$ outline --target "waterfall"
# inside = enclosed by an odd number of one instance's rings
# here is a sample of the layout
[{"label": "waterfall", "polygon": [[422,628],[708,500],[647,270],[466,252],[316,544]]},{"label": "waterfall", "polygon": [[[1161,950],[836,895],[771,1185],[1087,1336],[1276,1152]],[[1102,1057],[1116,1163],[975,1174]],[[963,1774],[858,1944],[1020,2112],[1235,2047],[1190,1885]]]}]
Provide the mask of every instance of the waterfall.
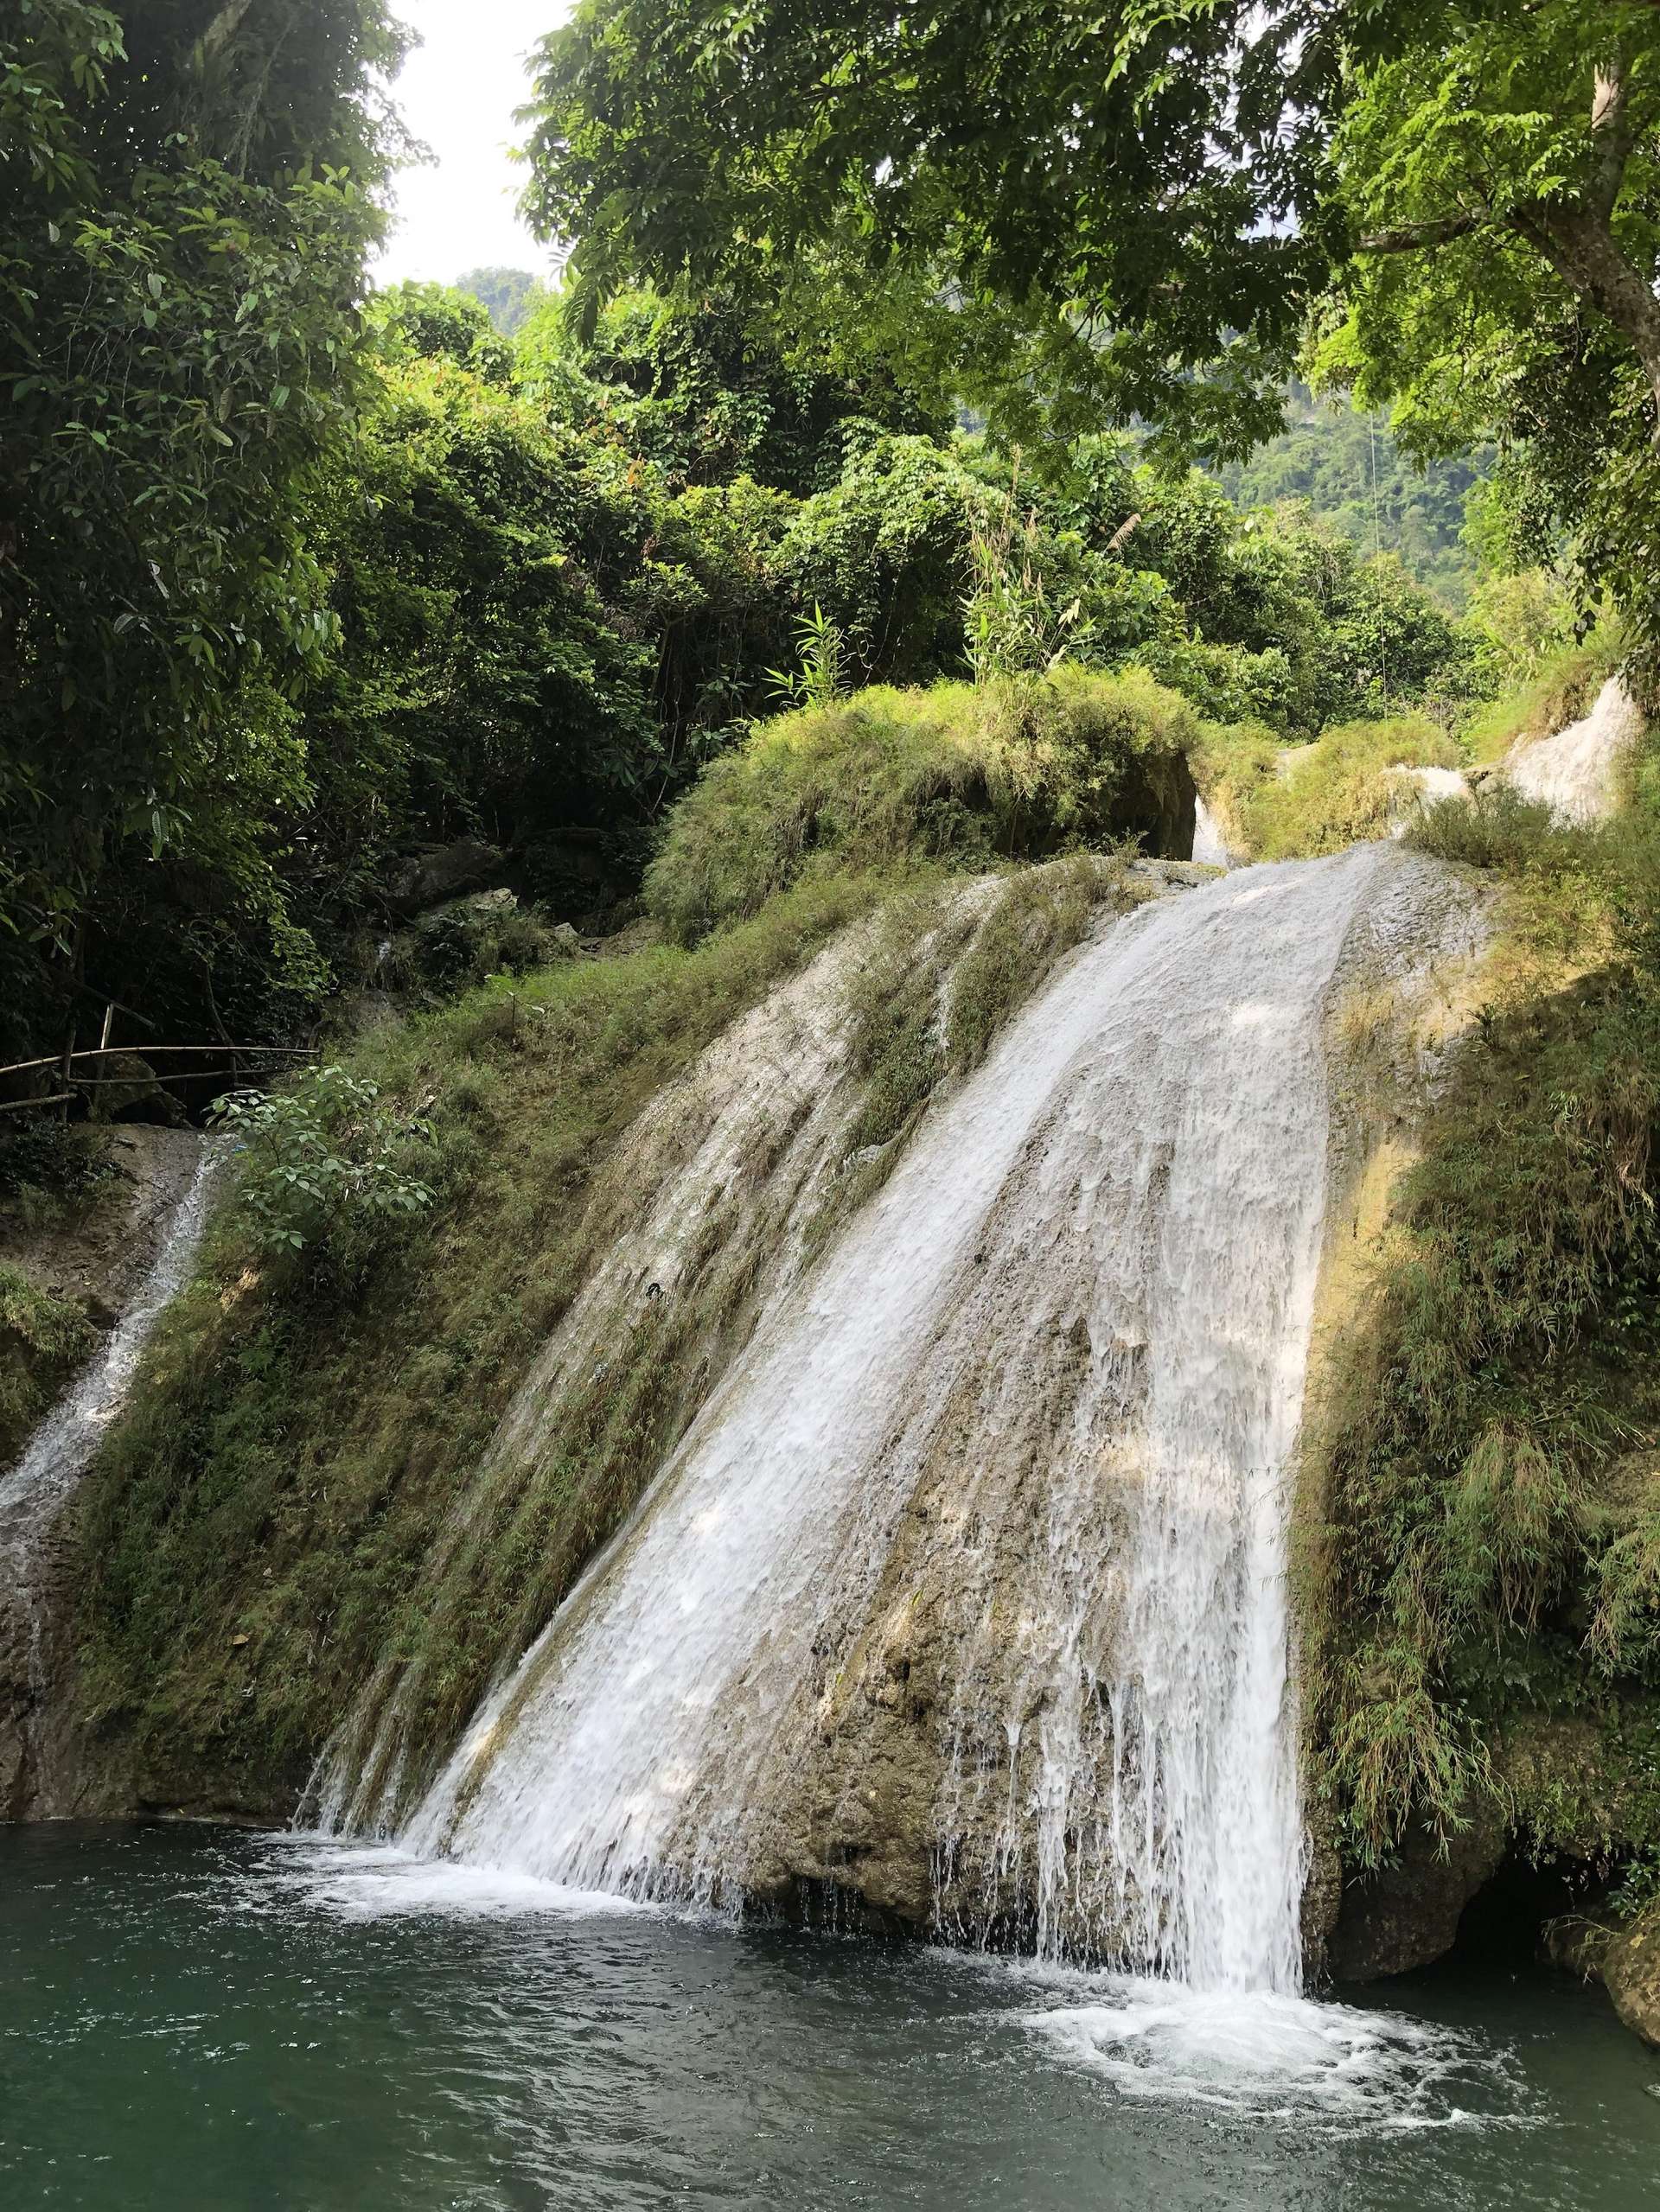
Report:
[{"label": "waterfall", "polygon": [[1605,682],[1589,713],[1557,733],[1514,747],[1499,772],[1524,797],[1548,805],[1561,820],[1571,825],[1587,825],[1605,819],[1617,804],[1620,766],[1643,730],[1643,714],[1617,677]]},{"label": "waterfall", "polygon": [[36,1429],[16,1464],[0,1478],[0,1628],[20,1643],[24,1680],[11,1686],[27,1692],[14,1785],[22,1794],[38,1763],[40,1730],[48,1693],[46,1643],[53,1594],[52,1535],[60,1514],[92,1459],[106,1429],[124,1406],[139,1359],[164,1309],[190,1273],[206,1218],[214,1157],[205,1147],[171,1215],[150,1266],[101,1348]]},{"label": "waterfall", "polygon": [[1357,940],[1382,958],[1418,958],[1447,877],[1387,843],[1319,861],[1246,869],[1105,925],[1038,991],[974,1076],[929,1111],[886,1186],[763,1318],[626,1527],[492,1693],[399,1836],[405,1847],[621,1895],[721,1903],[813,1875],[904,1903],[931,1882],[942,1923],[1014,1926],[1050,1957],[1101,1956],[1215,1989],[1294,1991],[1305,1851],[1286,1570],[1293,1461],[1325,1221],[1328,1170],[1327,1013]]},{"label": "waterfall", "polygon": [[1191,857],[1193,863],[1227,869],[1234,863],[1218,823],[1203,797],[1199,796],[1196,801],[1194,832]]}]

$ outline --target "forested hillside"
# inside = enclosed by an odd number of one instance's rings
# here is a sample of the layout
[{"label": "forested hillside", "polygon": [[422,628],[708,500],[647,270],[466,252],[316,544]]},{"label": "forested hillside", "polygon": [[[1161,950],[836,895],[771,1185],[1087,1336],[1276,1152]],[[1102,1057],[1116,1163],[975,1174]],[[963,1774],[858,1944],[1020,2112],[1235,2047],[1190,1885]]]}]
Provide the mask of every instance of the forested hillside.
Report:
[{"label": "forested hillside", "polygon": [[1286,388],[1286,430],[1260,445],[1248,459],[1219,466],[1217,478],[1236,505],[1249,509],[1299,500],[1365,552],[1395,551],[1410,574],[1446,605],[1462,609],[1481,569],[1478,514],[1479,490],[1491,472],[1492,455],[1485,450],[1416,465],[1397,446],[1386,412],[1361,413],[1343,397],[1321,400],[1295,380]]}]

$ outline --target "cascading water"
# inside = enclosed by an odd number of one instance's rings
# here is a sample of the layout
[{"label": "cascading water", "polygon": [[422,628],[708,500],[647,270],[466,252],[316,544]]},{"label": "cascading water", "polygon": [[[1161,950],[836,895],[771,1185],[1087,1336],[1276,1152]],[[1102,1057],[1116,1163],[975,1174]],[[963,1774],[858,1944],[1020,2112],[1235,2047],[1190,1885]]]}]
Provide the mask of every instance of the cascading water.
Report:
[{"label": "cascading water", "polygon": [[1617,677],[1605,682],[1588,715],[1552,735],[1519,745],[1506,757],[1500,774],[1523,796],[1548,806],[1560,819],[1576,826],[1605,819],[1617,803],[1619,767],[1642,731],[1643,714]]},{"label": "cascading water", "polygon": [[1042,989],[960,1093],[929,1112],[890,1181],[808,1277],[773,1305],[628,1526],[494,1693],[401,1833],[405,1846],[628,1896],[725,1900],[814,1874],[900,1900],[932,1879],[946,1925],[1025,1927],[1049,1956],[1101,1955],[1213,1989],[1293,1992],[1299,1983],[1303,1843],[1285,1568],[1291,1481],[1328,1187],[1325,1017],[1348,944],[1368,929],[1410,953],[1437,914],[1440,871],[1394,846],[1239,872],[1108,926]]},{"label": "cascading water", "polygon": [[52,1531],[109,1425],[124,1406],[140,1357],[163,1310],[188,1276],[205,1223],[214,1157],[205,1149],[173,1211],[150,1265],[103,1346],[36,1430],[16,1466],[0,1479],[0,1628],[22,1639],[27,1676],[27,1704],[15,1761],[14,1789],[21,1793],[31,1787],[46,1700],[45,1644],[50,1602]]},{"label": "cascading water", "polygon": [[1234,864],[1219,824],[1202,795],[1196,800],[1195,823],[1191,857],[1195,864],[1227,869]]}]

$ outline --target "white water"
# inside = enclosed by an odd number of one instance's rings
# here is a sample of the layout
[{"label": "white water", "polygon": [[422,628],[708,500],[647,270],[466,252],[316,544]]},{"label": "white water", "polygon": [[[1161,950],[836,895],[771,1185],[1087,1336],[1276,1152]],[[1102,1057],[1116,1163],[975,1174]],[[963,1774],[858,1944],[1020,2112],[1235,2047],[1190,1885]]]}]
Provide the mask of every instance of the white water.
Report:
[{"label": "white water", "polygon": [[1197,864],[1226,869],[1232,866],[1233,861],[1220,827],[1204,799],[1201,795],[1196,801],[1195,825],[1191,859]]},{"label": "white water", "polygon": [[1514,749],[1503,764],[1501,774],[1523,796],[1548,806],[1558,819],[1570,825],[1588,825],[1606,819],[1618,804],[1619,770],[1624,759],[1641,732],[1643,716],[1617,677],[1605,682],[1589,714],[1555,734]]},{"label": "white water", "polygon": [[50,1603],[50,1540],[60,1514],[88,1465],[106,1429],[124,1406],[141,1355],[161,1315],[189,1273],[205,1222],[213,1157],[206,1149],[176,1206],[149,1271],[103,1346],[36,1429],[16,1466],[0,1479],[0,1603],[23,1622],[30,1695],[22,1744],[29,1769],[35,1765],[47,1696],[46,1639]]},{"label": "white water", "polygon": [[140,1356],[162,1313],[189,1274],[205,1220],[212,1156],[205,1151],[176,1210],[149,1272],[105,1343],[32,1437],[16,1468],[0,1480],[0,1514],[33,1527],[47,1520],[84,1472],[106,1428],[124,1406]]},{"label": "white water", "polygon": [[[1031,1384],[1059,1338],[1086,1347],[1072,1402],[1043,1449],[1031,1572],[997,1629],[1015,1674],[980,1681],[990,1615],[961,1614],[951,1782],[937,1814],[945,1842],[990,1782],[1004,1794],[997,1858],[1035,1911],[1040,1947],[1057,1956],[1090,1947],[1205,1989],[1291,1993],[1299,1986],[1303,1850],[1285,1575],[1288,1494],[1325,1214],[1328,1109],[1322,1023],[1347,938],[1381,909],[1410,929],[1413,898],[1396,896],[1427,864],[1376,845],[1326,860],[1248,870],[1144,909],[1079,952],[1014,1022],[981,1071],[924,1122],[903,1163],[808,1279],[770,1313],[635,1516],[481,1713],[399,1839],[404,1848],[611,1894],[719,1899],[753,1878],[816,1736],[812,1695],[837,1679],[928,1469],[956,1469],[950,1491],[1009,1514],[1012,1465],[1032,1461]],[[989,1721],[1007,1766],[990,1777],[964,1743]]]}]

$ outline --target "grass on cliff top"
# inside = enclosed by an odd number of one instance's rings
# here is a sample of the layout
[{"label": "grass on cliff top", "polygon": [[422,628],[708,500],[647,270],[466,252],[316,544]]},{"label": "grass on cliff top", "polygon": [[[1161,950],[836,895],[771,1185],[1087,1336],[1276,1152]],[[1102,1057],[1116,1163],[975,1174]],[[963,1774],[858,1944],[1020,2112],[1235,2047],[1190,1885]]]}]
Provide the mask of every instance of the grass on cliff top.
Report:
[{"label": "grass on cliff top", "polygon": [[[1660,814],[1653,744],[1638,766],[1633,805],[1600,830],[1567,830],[1501,787],[1432,809],[1410,836],[1426,851],[1487,871],[1500,890],[1498,934],[1484,974],[1491,996],[1429,1119],[1422,1155],[1400,1187],[1332,1434],[1312,1674],[1324,1781],[1349,1858],[1367,1865],[1388,1855],[1413,1821],[1456,1827],[1479,1792],[1496,1789],[1518,1820],[1503,1755],[1506,1734],[1543,1716],[1592,1715],[1605,1731],[1608,1775],[1623,1774],[1621,1743],[1650,1742],[1660,1678]],[[1626,1778],[1597,1813],[1611,1850],[1641,1852],[1660,1842],[1660,1793]],[[1536,1849],[1582,1849],[1587,1807],[1545,1794],[1526,1811]]]},{"label": "grass on cliff top", "polygon": [[1400,768],[1429,766],[1458,768],[1464,762],[1458,745],[1427,717],[1408,716],[1387,720],[1338,725],[1309,745],[1288,749],[1265,729],[1253,724],[1204,730],[1193,757],[1195,777],[1231,849],[1258,861],[1319,856],[1388,834],[1404,801]]},{"label": "grass on cliff top", "polygon": [[1075,845],[1101,845],[1182,814],[1188,784],[1184,757],[1198,742],[1198,722],[1186,702],[1137,668],[1110,675],[1063,665],[1044,679],[907,691],[873,686],[845,701],[785,715],[758,728],[743,748],[715,762],[675,812],[663,849],[647,876],[647,904],[682,943],[725,921],[757,912],[769,897],[814,871],[893,868],[942,858],[961,868],[1047,856]]}]

